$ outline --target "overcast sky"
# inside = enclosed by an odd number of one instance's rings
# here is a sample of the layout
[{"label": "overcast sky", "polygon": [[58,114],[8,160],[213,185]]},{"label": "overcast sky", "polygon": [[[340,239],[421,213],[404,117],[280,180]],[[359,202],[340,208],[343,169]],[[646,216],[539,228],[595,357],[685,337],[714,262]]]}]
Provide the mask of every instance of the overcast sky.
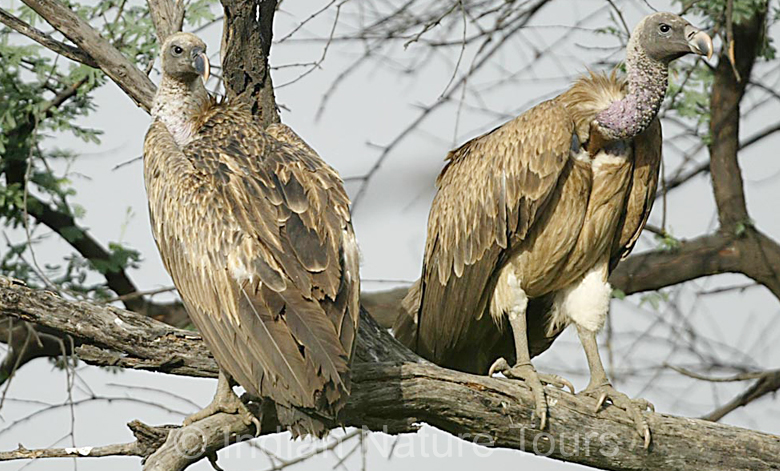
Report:
[{"label": "overcast sky", "polygon": [[[525,65],[533,48],[544,50],[586,14],[602,9],[586,26],[596,28],[611,24],[605,0],[559,0],[544,8],[519,41],[491,59],[495,62],[469,85],[482,94],[467,94],[460,114],[457,104],[446,104],[396,147],[376,175],[353,216],[362,254],[361,275],[368,290],[387,289],[399,284],[373,280],[411,281],[419,275],[428,209],[433,196],[435,178],[448,150],[506,120],[497,114],[514,115],[566,88],[571,77],[613,53],[612,60],[623,58],[623,53],[591,46],[616,46],[617,40],[583,31],[572,36],[536,65],[500,87],[494,85]],[[664,362],[695,367],[697,358],[663,340],[673,337],[680,318],[695,326],[711,347],[710,357],[758,368],[778,368],[778,302],[761,288],[700,297],[696,292],[747,282],[740,275],[697,281],[684,290],[669,292],[684,309],[679,317],[663,302],[657,310],[637,296],[613,303],[614,329],[622,335],[615,344],[613,372],[639,371],[631,381],[617,381],[615,386],[632,396],[642,395],[656,404],[658,411],[693,416],[704,414],[733,397],[745,384],[711,386],[652,368]],[[322,67],[294,84],[276,90],[283,118],[345,178],[364,175],[382,151],[376,147],[390,143],[419,113],[419,106],[434,103],[451,80],[458,48],[417,68],[413,74],[399,74],[394,60],[373,61],[337,87],[319,121],[313,117],[327,88],[362,51],[358,44],[332,43]],[[79,194],[74,199],[88,210],[82,222],[100,242],[121,241],[144,254],[143,266],[130,274],[142,290],[172,285],[160,261],[150,233],[140,161],[114,168],[141,155],[142,141],[150,118],[111,82],[96,92],[99,109],[79,124],[104,130],[101,145],[87,145],[68,135],[47,140],[44,145],[74,150],[82,156],[69,168]],[[93,395],[144,400],[147,404],[124,400],[86,402],[74,409],[77,446],[100,445],[129,441],[133,438],[123,424],[135,418],[150,424],[175,423],[210,401],[217,382],[130,371],[112,372],[81,366],[73,399],[79,402]],[[577,467],[518,452],[478,448],[426,427],[421,434],[400,438],[391,461],[386,458],[394,438],[373,433],[366,456],[369,469],[427,470],[434,465],[466,470],[479,465],[527,467],[543,470],[572,469]],[[71,438],[57,442],[71,430],[71,410],[62,407],[35,416],[6,430],[7,426],[41,408],[41,404],[18,401],[66,402],[66,375],[41,359],[25,367],[11,385],[0,425],[0,448],[69,446]],[[780,160],[776,159],[780,136],[776,135],[740,154],[750,211],[760,230],[779,240]],[[678,238],[694,237],[715,228],[716,219],[709,177],[700,177],[668,197],[667,224]],[[580,390],[587,384],[587,366],[577,339],[569,332],[535,362],[538,369],[566,374]],[[725,417],[724,422],[780,434],[780,408],[775,400],[768,398]],[[269,465],[261,452],[243,444],[220,452],[220,463],[225,470],[263,470]],[[273,49],[271,60],[276,65],[314,61],[322,55],[322,43],[288,41]],[[328,1],[286,0],[276,22],[277,39]],[[743,137],[777,121],[780,105],[775,99],[743,121]],[[79,470],[139,469],[135,458],[111,458],[79,462]],[[288,457],[300,452],[300,442],[290,446],[286,436],[257,439],[257,443]],[[334,19],[333,11],[308,25],[297,37],[326,37]],[[39,260],[56,263],[66,251],[64,244],[51,242],[36,249]],[[649,11],[642,1],[622,1],[626,21],[632,26]],[[201,33],[213,54],[219,48],[221,25],[212,26]],[[297,469],[319,469],[335,464],[333,454],[299,465]],[[417,44],[405,50],[399,42],[391,56],[401,62],[419,52]],[[50,470],[72,465],[66,461],[41,461],[30,464],[29,469]],[[287,82],[301,71],[283,69],[273,74],[277,85]],[[347,5],[340,28],[347,33],[355,22]],[[345,463],[350,470],[360,468],[361,453],[354,453]],[[661,225],[661,203],[656,205],[650,222]],[[0,469],[20,469],[22,462],[0,464]],[[655,246],[652,238],[643,238],[640,250]],[[677,164],[667,146],[667,169]],[[666,137],[674,136],[674,126],[664,122]],[[0,0],[3,8],[19,5],[14,0]],[[670,9],[664,2],[650,1],[657,9]],[[354,197],[359,184],[351,182],[347,188]],[[209,470],[209,464],[202,462],[191,469]],[[116,386],[154,388],[167,393]],[[496,113],[478,112],[475,107],[488,108]]]}]

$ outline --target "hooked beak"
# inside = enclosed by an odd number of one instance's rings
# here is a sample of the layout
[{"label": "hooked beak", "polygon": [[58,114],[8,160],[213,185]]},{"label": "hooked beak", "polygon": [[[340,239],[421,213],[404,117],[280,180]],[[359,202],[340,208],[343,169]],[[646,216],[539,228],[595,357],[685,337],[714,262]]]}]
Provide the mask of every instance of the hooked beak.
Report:
[{"label": "hooked beak", "polygon": [[689,25],[690,26],[686,26],[686,36],[691,52],[701,55],[706,56],[708,60],[712,57],[713,51],[713,43],[711,38],[708,34]]},{"label": "hooked beak", "polygon": [[193,66],[198,74],[200,75],[204,83],[207,81],[210,75],[210,66],[208,58],[204,51],[199,48],[194,48],[192,52],[193,56]]}]

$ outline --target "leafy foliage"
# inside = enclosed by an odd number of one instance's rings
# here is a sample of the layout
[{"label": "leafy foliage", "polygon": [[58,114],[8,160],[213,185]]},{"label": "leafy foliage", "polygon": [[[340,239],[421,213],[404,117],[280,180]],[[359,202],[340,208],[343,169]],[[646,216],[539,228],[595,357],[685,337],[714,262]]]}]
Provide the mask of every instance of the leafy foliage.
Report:
[{"label": "leafy foliage", "polygon": [[[0,32],[0,177],[0,223],[18,234],[23,226],[25,213],[30,214],[31,233],[38,232],[36,217],[45,205],[60,215],[77,219],[84,216],[84,209],[69,201],[76,193],[68,174],[55,172],[49,164],[55,160],[73,161],[77,157],[67,150],[57,149],[51,138],[66,132],[87,142],[100,143],[101,130],[80,126],[81,120],[95,110],[93,92],[108,82],[102,71],[66,59],[3,28]],[[48,265],[39,271],[30,265],[32,245],[41,239],[27,240],[24,236],[24,243],[6,241],[7,249],[0,260],[0,271],[35,286],[40,284],[44,275],[57,285],[73,293],[102,297],[110,295],[104,283],[95,283],[95,275],[120,271],[137,266],[140,260],[139,252],[117,243],[109,244],[109,259],[87,260],[77,254],[67,255],[60,264]],[[65,4],[86,20],[125,55],[143,69],[150,71],[157,54],[157,43],[148,6],[141,0],[103,0],[83,3],[67,0]],[[188,5],[187,24],[197,25],[214,18],[209,0],[195,0]],[[24,5],[10,11],[25,22],[45,30],[45,25],[34,11]],[[58,235],[71,244],[86,236],[84,229],[75,226],[58,228]]]}]

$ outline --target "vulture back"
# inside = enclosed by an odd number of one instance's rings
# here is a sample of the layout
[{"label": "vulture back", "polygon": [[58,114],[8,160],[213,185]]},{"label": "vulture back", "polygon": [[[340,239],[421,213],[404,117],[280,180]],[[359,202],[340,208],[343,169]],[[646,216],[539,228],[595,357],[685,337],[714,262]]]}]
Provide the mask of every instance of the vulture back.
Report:
[{"label": "vulture back", "polygon": [[[202,114],[193,139],[180,149],[163,123],[155,120],[147,134],[144,149],[145,175],[153,233],[164,262],[191,317],[220,366],[253,396],[270,398],[284,408],[303,409],[317,416],[333,418],[344,404],[350,389],[349,365],[354,352],[359,316],[358,250],[350,220],[349,201],[338,174],[287,126],[277,124],[264,131],[244,106],[215,105]],[[296,432],[322,433],[322,427],[302,422],[287,424]],[[302,417],[286,414],[293,423]]]},{"label": "vulture back", "polygon": [[[579,153],[589,138],[590,124],[597,114],[627,93],[626,83],[614,74],[588,74],[560,96],[537,106],[515,119],[451,152],[447,164],[438,179],[439,188],[430,213],[422,278],[413,285],[404,301],[393,332],[400,341],[424,357],[442,366],[484,375],[495,358],[502,357],[514,363],[515,350],[511,329],[496,323],[487,311],[500,270],[523,242],[546,224],[545,207],[557,205],[567,180],[583,173],[573,171]],[[626,203],[611,253],[611,269],[630,252],[647,220],[655,195],[661,156],[661,128],[657,118],[646,130],[632,140],[634,158]],[[544,352],[564,329],[565,325],[551,327],[553,293],[529,299],[526,318],[530,353],[532,357]]]}]

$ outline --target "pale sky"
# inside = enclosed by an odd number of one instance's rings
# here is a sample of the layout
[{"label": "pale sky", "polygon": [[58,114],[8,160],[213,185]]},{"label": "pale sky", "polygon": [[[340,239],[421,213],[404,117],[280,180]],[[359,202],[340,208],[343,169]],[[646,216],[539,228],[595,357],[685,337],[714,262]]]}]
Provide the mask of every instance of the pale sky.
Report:
[{"label": "pale sky", "polygon": [[[390,154],[353,215],[362,255],[361,275],[368,291],[397,286],[368,280],[414,280],[419,274],[428,209],[433,195],[433,183],[448,150],[506,120],[473,109],[477,105],[511,116],[565,89],[570,81],[561,77],[581,73],[609,52],[591,46],[616,46],[617,40],[583,31],[565,42],[533,68],[518,75],[517,80],[484,92],[480,99],[469,93],[458,119],[458,104],[445,104]],[[695,368],[698,358],[663,341],[682,333],[680,323],[688,321],[709,344],[708,357],[760,369],[778,367],[778,302],[762,288],[698,297],[696,292],[747,282],[742,276],[722,276],[692,283],[688,289],[668,292],[684,308],[678,316],[663,302],[657,311],[636,296],[612,304],[615,331],[621,333],[613,354],[615,372],[639,370],[631,381],[616,381],[616,387],[632,396],[641,395],[655,403],[658,411],[696,417],[711,411],[747,386],[743,383],[711,386],[656,367],[663,362]],[[435,102],[451,79],[459,48],[409,74],[398,74],[391,61],[370,62],[337,88],[320,120],[313,119],[322,96],[335,79],[362,51],[357,44],[332,43],[323,67],[292,85],[277,89],[277,101],[285,107],[281,117],[346,178],[365,174],[380,153],[376,146],[388,144],[419,114],[419,106]],[[100,242],[121,241],[144,254],[143,266],[130,274],[142,290],[172,285],[160,261],[150,233],[140,160],[112,171],[115,166],[141,155],[142,140],[150,118],[111,82],[96,93],[99,110],[79,123],[104,130],[101,145],[87,145],[68,135],[47,140],[44,145],[74,150],[82,156],[70,168],[78,194],[75,200],[88,210],[82,222]],[[136,418],[150,424],[179,423],[186,414],[210,402],[217,382],[131,371],[112,373],[82,365],[73,399],[79,402],[91,395],[141,399],[149,404],[118,400],[89,402],[74,409],[76,446],[95,446],[132,440],[125,423]],[[428,470],[434,465],[466,470],[478,466],[515,466],[543,470],[576,469],[575,465],[560,463],[519,452],[475,447],[426,427],[421,434],[400,437],[392,459],[386,458],[394,438],[372,433],[366,452],[367,469]],[[474,89],[485,90],[528,62],[528,49],[549,46],[581,17],[608,4],[600,0],[559,0],[541,11],[522,40],[494,57],[490,68],[469,82]],[[780,240],[779,196],[780,160],[776,159],[779,134],[740,153],[750,211],[760,230]],[[9,425],[41,408],[40,404],[9,401],[0,414],[0,450],[27,447],[70,446],[70,438],[60,441],[71,429],[71,413],[67,406],[38,415],[7,430]],[[714,229],[716,220],[709,177],[700,177],[668,196],[667,223],[676,236],[687,239]],[[8,398],[61,403],[67,400],[66,375],[42,359],[26,366],[9,386]],[[565,374],[580,390],[587,384],[587,365],[576,337],[570,331],[534,363],[539,370]],[[780,434],[780,405],[770,397],[727,416],[723,422]],[[220,465],[227,470],[264,470],[270,466],[263,454],[245,443],[220,452]],[[286,0],[276,20],[277,39],[327,1]],[[271,59],[275,65],[317,60],[322,53],[322,43],[285,43],[273,49]],[[747,136],[777,121],[780,105],[776,99],[743,120],[742,136]],[[79,470],[139,469],[136,458],[110,458],[79,461]],[[278,436],[258,439],[256,443],[289,458],[299,452],[302,445]],[[326,36],[334,19],[331,11],[306,27],[300,37]],[[35,250],[40,261],[58,262],[66,246],[61,243],[46,243]],[[641,1],[621,2],[627,23],[633,26],[648,10]],[[330,454],[296,466],[302,470],[332,467],[337,460]],[[221,25],[212,26],[202,33],[212,54],[219,48]],[[51,470],[73,465],[62,460],[39,460],[24,469]],[[405,51],[400,42],[391,50],[393,59],[408,60],[420,46],[412,45]],[[607,9],[586,25],[596,29],[610,24]],[[284,83],[301,71],[283,70],[273,73],[276,84]],[[345,463],[349,470],[360,469],[361,453],[354,453]],[[678,154],[666,147],[666,168],[675,168]],[[650,223],[661,225],[661,202],[655,206]],[[154,388],[168,393],[118,387],[113,384]],[[25,462],[0,464],[0,469],[20,469]],[[653,238],[645,237],[638,250],[654,247]],[[677,134],[673,125],[664,122],[666,138]],[[1,7],[17,6],[17,0],[0,0]],[[347,32],[353,20],[345,14],[342,27]],[[671,9],[664,2],[650,1],[657,9]],[[190,469],[211,470],[206,461]],[[348,189],[354,197],[358,184],[350,183]],[[756,95],[752,103],[767,99],[766,95]],[[351,443],[340,450],[341,456],[353,447]],[[777,27],[769,33],[777,40]]]}]

